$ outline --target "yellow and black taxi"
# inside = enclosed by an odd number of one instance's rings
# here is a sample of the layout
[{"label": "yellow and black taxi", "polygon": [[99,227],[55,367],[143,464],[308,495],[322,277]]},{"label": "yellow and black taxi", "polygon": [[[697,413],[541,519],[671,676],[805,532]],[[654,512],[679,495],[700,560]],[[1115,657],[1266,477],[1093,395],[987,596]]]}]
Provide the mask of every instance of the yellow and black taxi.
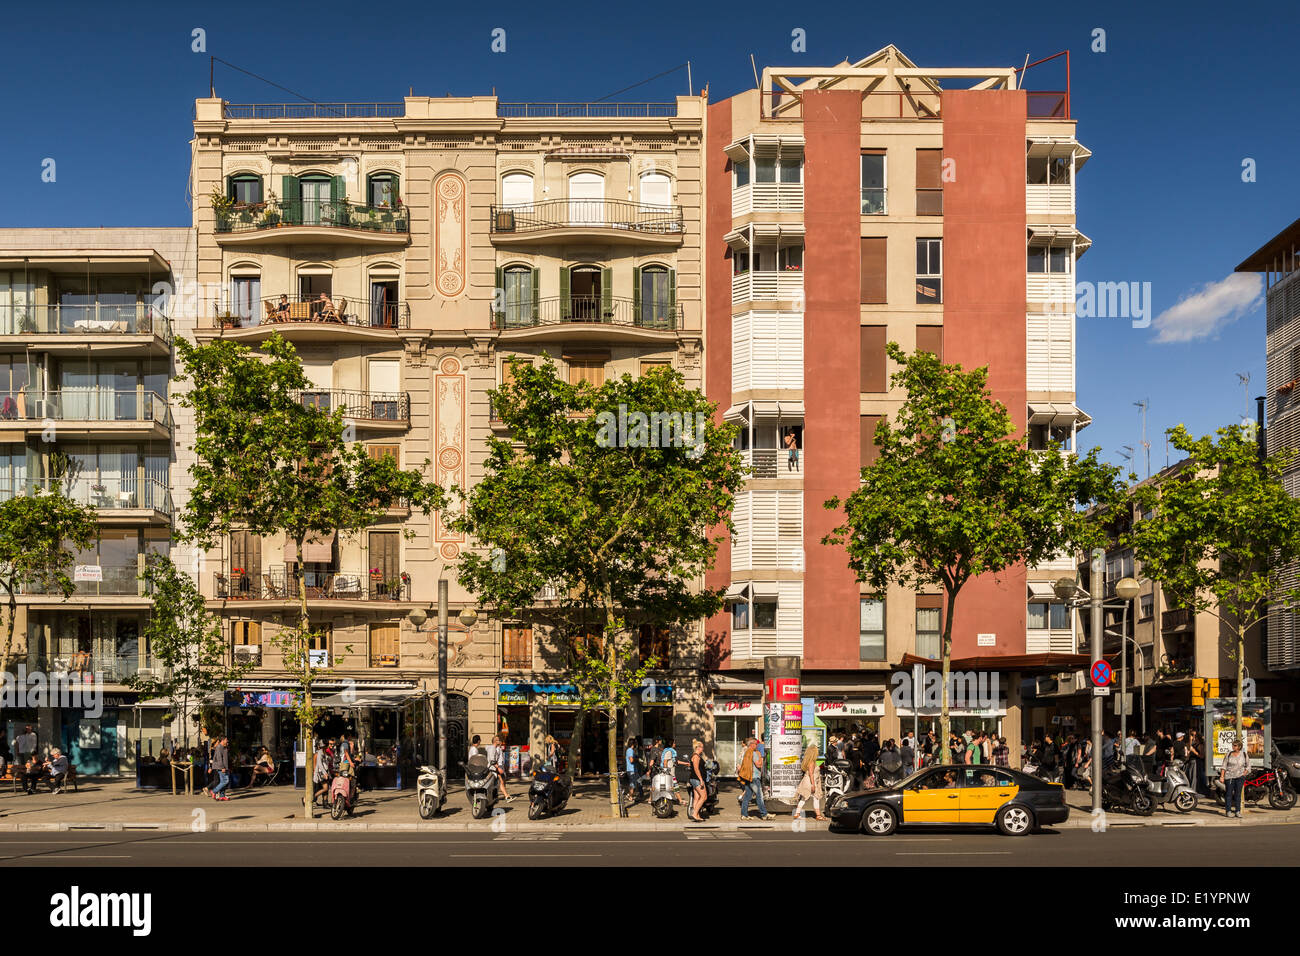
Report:
[{"label": "yellow and black taxi", "polygon": [[1024,835],[1041,826],[1065,822],[1069,813],[1063,787],[1015,770],[985,765],[945,765],[923,768],[893,787],[848,793],[829,809],[833,829],[851,829],[880,837],[894,832],[899,826],[922,825],[994,826],[1005,835]]}]

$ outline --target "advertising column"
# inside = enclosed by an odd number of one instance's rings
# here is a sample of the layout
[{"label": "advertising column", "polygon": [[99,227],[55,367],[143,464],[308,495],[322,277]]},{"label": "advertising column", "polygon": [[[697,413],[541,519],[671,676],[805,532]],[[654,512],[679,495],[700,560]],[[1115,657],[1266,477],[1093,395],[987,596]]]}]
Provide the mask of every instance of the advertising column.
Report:
[{"label": "advertising column", "polygon": [[800,762],[803,746],[803,706],[800,693],[800,659],[793,657],[768,657],[764,659],[765,681],[764,714],[772,799],[793,800],[801,775]]}]

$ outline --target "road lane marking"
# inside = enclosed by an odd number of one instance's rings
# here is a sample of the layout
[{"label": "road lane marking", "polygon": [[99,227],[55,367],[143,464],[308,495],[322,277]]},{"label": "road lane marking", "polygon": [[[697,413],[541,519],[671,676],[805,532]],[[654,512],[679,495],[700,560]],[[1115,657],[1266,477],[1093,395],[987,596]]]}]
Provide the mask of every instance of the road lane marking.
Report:
[{"label": "road lane marking", "polygon": [[894,854],[897,856],[922,856],[945,855],[1011,855],[1011,851],[929,851],[901,852]]},{"label": "road lane marking", "polygon": [[[600,858],[602,854],[590,853],[529,853],[526,859],[541,858]],[[478,854],[449,854],[449,858],[500,858],[518,860],[526,858],[517,853],[480,853]]]}]

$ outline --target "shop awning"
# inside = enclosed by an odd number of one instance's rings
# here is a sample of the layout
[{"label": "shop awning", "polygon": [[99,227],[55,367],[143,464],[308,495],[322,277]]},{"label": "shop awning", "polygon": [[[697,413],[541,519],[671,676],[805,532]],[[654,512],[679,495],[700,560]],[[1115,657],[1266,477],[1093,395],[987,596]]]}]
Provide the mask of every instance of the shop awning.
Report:
[{"label": "shop awning", "polygon": [[1050,600],[1055,599],[1055,594],[1052,583],[1037,581],[1030,581],[1028,584],[1028,591],[1030,599],[1043,600]]},{"label": "shop awning", "polygon": [[380,707],[397,707],[416,697],[424,696],[425,692],[414,690],[393,690],[374,690],[350,692],[346,691],[330,695],[317,699],[313,698],[313,705],[325,708],[357,708]]}]

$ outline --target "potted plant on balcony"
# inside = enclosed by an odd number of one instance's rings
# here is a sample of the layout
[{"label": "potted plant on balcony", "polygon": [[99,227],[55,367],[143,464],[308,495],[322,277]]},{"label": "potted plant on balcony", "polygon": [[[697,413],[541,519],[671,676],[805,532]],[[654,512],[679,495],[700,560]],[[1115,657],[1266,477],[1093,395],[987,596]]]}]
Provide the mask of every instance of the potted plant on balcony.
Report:
[{"label": "potted plant on balcony", "polygon": [[268,193],[268,200],[263,206],[264,212],[259,225],[265,228],[274,228],[281,225],[281,215],[279,209],[279,202],[277,194],[273,191]]},{"label": "potted plant on balcony", "polygon": [[210,204],[216,216],[217,231],[228,231],[230,227],[230,217],[235,205],[235,200],[223,193],[218,187],[214,186],[210,194]]},{"label": "potted plant on balcony", "polygon": [[17,313],[18,325],[19,331],[23,333],[36,333],[36,323],[34,318],[26,307],[21,307]]},{"label": "potted plant on balcony", "polygon": [[230,329],[239,328],[241,324],[241,320],[239,315],[227,309],[218,314],[219,325],[221,329]]}]

